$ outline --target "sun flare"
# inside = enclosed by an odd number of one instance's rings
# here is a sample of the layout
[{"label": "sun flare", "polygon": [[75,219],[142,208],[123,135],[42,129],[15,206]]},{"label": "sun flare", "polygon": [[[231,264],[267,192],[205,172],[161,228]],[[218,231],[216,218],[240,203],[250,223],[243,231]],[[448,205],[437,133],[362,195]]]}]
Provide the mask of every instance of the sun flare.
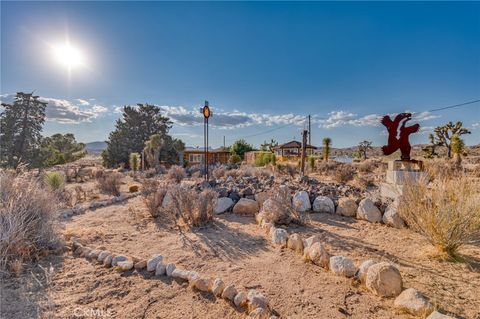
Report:
[{"label": "sun flare", "polygon": [[84,58],[82,52],[69,44],[65,44],[54,47],[54,55],[56,60],[62,65],[68,68],[68,69],[72,69],[84,65]]}]

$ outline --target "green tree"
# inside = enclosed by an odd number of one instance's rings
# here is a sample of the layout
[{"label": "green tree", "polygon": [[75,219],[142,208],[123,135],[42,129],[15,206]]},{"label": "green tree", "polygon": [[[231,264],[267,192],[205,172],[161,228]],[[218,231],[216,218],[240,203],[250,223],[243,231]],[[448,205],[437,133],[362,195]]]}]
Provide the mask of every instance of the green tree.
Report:
[{"label": "green tree", "polygon": [[436,151],[436,147],[439,146],[438,142],[435,141],[435,136],[431,133],[430,132],[429,137],[430,144],[422,148],[422,150],[425,154],[424,157],[427,158],[431,158],[438,157],[438,153]]},{"label": "green tree", "polygon": [[438,142],[438,145],[447,147],[447,154],[448,158],[452,158],[452,149],[451,140],[454,135],[460,136],[466,134],[472,134],[469,130],[463,127],[463,123],[460,121],[458,121],[454,124],[450,122],[442,126],[439,126],[434,129],[434,133],[436,134],[436,138]]},{"label": "green tree", "polygon": [[25,163],[31,166],[40,166],[39,157],[39,151],[41,144],[41,133],[45,119],[45,111],[47,104],[38,100],[39,97],[29,93],[18,92],[15,97],[13,104],[1,103],[4,111],[0,113],[0,162],[2,166],[11,167],[16,167],[21,163]]},{"label": "green tree", "polygon": [[235,143],[231,146],[230,151],[232,155],[235,154],[239,156],[243,159],[246,152],[252,151],[254,150],[253,146],[249,144],[243,139],[238,139],[240,140],[235,141]]},{"label": "green tree", "polygon": [[371,145],[373,144],[371,143],[373,142],[364,140],[358,144],[358,151],[362,156],[365,161],[367,158],[367,153],[368,151],[373,149]]},{"label": "green tree", "polygon": [[324,161],[328,161],[330,154],[330,150],[331,142],[332,142],[331,138],[327,137],[323,139],[323,155]]},{"label": "green tree", "polygon": [[55,134],[50,137],[47,137],[42,139],[40,155],[42,164],[42,166],[47,167],[66,163],[74,161],[82,157],[86,154],[85,149],[85,145],[82,143],[77,143],[73,134],[69,133],[64,135],[60,134]]},{"label": "green tree", "polygon": [[270,142],[264,141],[264,143],[260,145],[260,150],[263,151],[267,151],[274,152],[274,149],[277,145],[278,147],[278,142],[276,140],[272,139],[271,140]]},{"label": "green tree", "polygon": [[458,135],[454,134],[451,138],[451,149],[455,159],[455,164],[457,169],[461,169],[462,156],[464,152],[465,148],[465,144],[464,142]]},{"label": "green tree", "polygon": [[128,106],[124,106],[122,112],[122,117],[117,120],[114,131],[110,133],[107,143],[107,148],[102,154],[104,160],[104,164],[109,167],[117,165],[121,163],[128,163],[129,158],[129,154],[135,152],[140,153],[143,149],[147,140],[154,134],[159,134],[165,141],[168,137],[171,142],[171,137],[167,134],[172,124],[168,117],[163,116],[159,107],[149,104],[138,104],[138,107]]}]

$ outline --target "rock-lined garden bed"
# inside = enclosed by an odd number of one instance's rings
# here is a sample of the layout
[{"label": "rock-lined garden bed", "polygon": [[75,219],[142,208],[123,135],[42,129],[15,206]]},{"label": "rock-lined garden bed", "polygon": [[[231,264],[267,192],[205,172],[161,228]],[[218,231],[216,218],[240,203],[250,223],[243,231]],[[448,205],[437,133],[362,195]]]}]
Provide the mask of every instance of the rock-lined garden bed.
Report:
[{"label": "rock-lined garden bed", "polygon": [[98,201],[93,201],[89,203],[81,204],[75,206],[75,207],[63,210],[59,213],[61,217],[65,218],[69,218],[75,215],[82,214],[89,210],[94,210],[102,207],[106,207],[112,205],[114,205],[140,195],[140,192],[135,192],[133,193],[129,193],[114,197],[110,199]]},{"label": "rock-lined garden bed", "polygon": [[202,276],[198,272],[190,270],[180,269],[173,263],[167,263],[163,256],[158,254],[153,256],[147,260],[134,257],[128,257],[124,255],[111,252],[104,247],[92,248],[81,244],[77,238],[73,237],[71,247],[74,255],[86,258],[107,268],[111,268],[120,271],[129,271],[140,272],[144,271],[153,273],[157,276],[166,276],[174,279],[178,281],[187,281],[190,287],[199,291],[212,294],[215,298],[222,298],[241,311],[246,311],[251,318],[267,318],[271,319],[278,318],[274,311],[270,308],[268,300],[266,296],[253,288],[247,291],[238,291],[235,285],[226,283],[220,278],[213,278]]}]

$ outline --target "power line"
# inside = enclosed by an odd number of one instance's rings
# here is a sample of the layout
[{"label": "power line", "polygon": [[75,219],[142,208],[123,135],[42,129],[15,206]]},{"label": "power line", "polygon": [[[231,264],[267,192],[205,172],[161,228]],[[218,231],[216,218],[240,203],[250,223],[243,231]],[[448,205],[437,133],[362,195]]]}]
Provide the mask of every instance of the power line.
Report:
[{"label": "power line", "polygon": [[470,101],[454,105],[443,107],[437,108],[430,110],[426,111],[429,112],[433,112],[448,109],[454,108],[466,105],[473,104],[479,102],[480,102],[480,99],[475,100],[471,101]]}]

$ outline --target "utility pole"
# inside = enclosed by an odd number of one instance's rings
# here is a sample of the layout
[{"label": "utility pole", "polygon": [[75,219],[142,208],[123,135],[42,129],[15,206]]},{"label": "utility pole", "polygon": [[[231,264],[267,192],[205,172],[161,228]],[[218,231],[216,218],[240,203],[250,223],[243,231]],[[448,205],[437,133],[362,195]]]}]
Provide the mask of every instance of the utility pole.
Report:
[{"label": "utility pole", "polygon": [[225,136],[223,136],[223,148],[225,149],[226,148],[225,141]]},{"label": "utility pole", "polygon": [[311,145],[311,115],[308,115],[308,144]]},{"label": "utility pole", "polygon": [[302,133],[302,141],[301,160],[301,173],[303,177],[305,174],[305,164],[306,150],[307,136],[308,132],[307,130],[303,130]]}]

